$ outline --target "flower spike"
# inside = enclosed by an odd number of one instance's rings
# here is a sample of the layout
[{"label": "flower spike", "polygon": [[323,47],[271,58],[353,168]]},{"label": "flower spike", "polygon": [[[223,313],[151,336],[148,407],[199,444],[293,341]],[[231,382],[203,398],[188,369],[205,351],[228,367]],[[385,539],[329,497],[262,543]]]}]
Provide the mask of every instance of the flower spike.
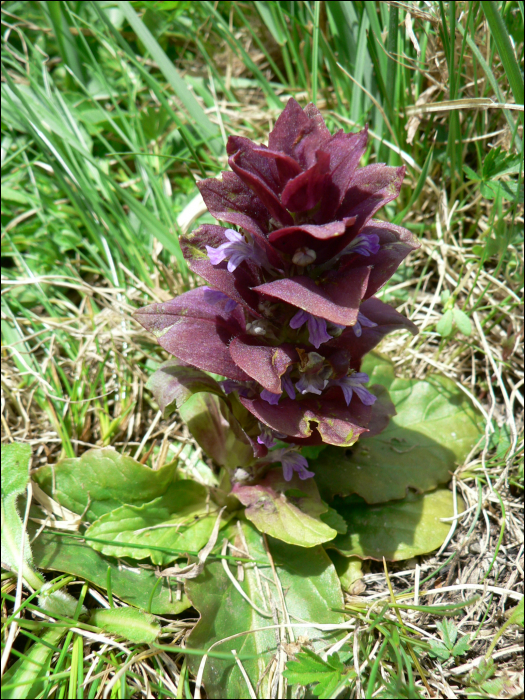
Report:
[{"label": "flower spike", "polygon": [[[206,224],[181,238],[181,248],[191,270],[205,280],[207,286],[190,291],[169,302],[151,305],[137,311],[137,320],[156,336],[163,348],[187,365],[222,376],[223,399],[240,415],[247,416],[243,425],[256,457],[275,444],[276,438],[295,445],[324,443],[348,447],[377,423],[376,397],[366,386],[370,377],[360,370],[362,358],[393,330],[418,331],[412,322],[374,296],[387,282],[404,259],[419,244],[407,229],[373,218],[377,211],[398,196],[405,169],[379,163],[358,167],[367,146],[368,132],[330,134],[319,111],[312,104],[302,108],[292,97],[277,120],[266,147],[234,134],[228,140],[227,149],[231,171],[197,183],[212,217],[235,228]],[[313,477],[306,460],[294,447],[274,449],[264,459],[281,463],[285,479]]]}]

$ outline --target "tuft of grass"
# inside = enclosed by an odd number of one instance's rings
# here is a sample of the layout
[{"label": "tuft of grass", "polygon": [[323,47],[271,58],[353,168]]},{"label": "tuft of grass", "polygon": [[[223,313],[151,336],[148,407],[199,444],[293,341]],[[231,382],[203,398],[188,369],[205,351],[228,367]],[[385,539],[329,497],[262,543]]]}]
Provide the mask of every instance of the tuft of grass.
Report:
[{"label": "tuft of grass", "polygon": [[[346,593],[347,611],[356,623],[337,652],[343,664],[353,664],[355,697],[428,697],[430,692],[452,697],[512,697],[519,693],[519,640],[514,626],[503,621],[523,590],[522,500],[523,492],[523,4],[514,2],[448,3],[294,2],[61,3],[8,0],[2,8],[2,441],[23,441],[33,446],[33,467],[81,454],[94,445],[111,445],[157,468],[180,453],[184,473],[202,476],[210,471],[180,420],[161,421],[143,384],[164,355],[131,319],[132,311],[147,302],[166,300],[200,283],[187,271],[177,237],[194,222],[213,221],[199,203],[195,181],[227,168],[224,137],[234,132],[262,142],[290,95],[304,104],[314,99],[331,129],[356,130],[369,123],[371,140],[364,161],[407,165],[407,178],[399,198],[387,206],[386,216],[416,232],[423,244],[383,291],[381,297],[411,317],[421,330],[415,339],[388,338],[382,349],[394,359],[398,373],[418,377],[437,370],[452,378],[485,414],[486,437],[453,478],[468,508],[451,526],[451,537],[441,553],[390,567],[388,577],[379,565],[367,565],[357,594]],[[194,619],[164,620],[158,647],[131,642],[75,619],[64,625],[37,607],[33,595],[24,593],[17,621],[19,632],[4,675],[4,693],[19,697],[192,697],[193,687],[181,651]],[[72,591],[79,606],[122,606],[120,601],[85,582],[46,572],[47,581]],[[2,576],[4,636],[13,620],[16,577],[6,571]],[[463,603],[479,593],[476,603],[448,611],[457,617],[447,627],[435,609]],[[450,652],[447,660],[429,652],[444,647]],[[390,580],[397,607],[387,606]],[[453,628],[459,641],[447,646]]]}]

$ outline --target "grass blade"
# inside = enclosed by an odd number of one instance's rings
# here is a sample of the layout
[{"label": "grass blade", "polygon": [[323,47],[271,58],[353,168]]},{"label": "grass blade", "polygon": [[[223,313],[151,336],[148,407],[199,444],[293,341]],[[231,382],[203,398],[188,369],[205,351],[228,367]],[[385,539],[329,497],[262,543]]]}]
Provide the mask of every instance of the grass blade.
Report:
[{"label": "grass blade", "polygon": [[2,697],[7,700],[14,699],[35,698],[41,692],[42,684],[45,679],[45,672],[55,651],[53,647],[58,644],[67,631],[66,628],[57,627],[48,629],[42,633],[41,643],[34,643],[30,648],[26,656],[17,660],[5,673],[2,680]]},{"label": "grass blade", "polygon": [[394,117],[394,110],[396,102],[396,89],[397,63],[395,57],[397,53],[398,23],[399,15],[399,8],[395,5],[389,4],[389,18],[388,39],[387,46],[388,56],[386,78],[386,96],[388,103],[392,121]]},{"label": "grass blade", "polygon": [[501,15],[501,11],[497,3],[492,0],[485,0],[481,2],[482,8],[497,46],[506,74],[507,75],[516,104],[524,105],[524,82],[521,71],[515,56],[504,21]]},{"label": "grass blade", "polygon": [[[495,76],[489,65],[481,53],[474,40],[463,27],[459,22],[457,28],[462,35],[466,35],[466,40],[476,59],[481,66],[497,98],[498,102],[502,104],[506,102]],[[516,124],[513,116],[510,110],[504,109],[503,111],[515,140],[518,149],[521,149],[521,140],[516,132]]]},{"label": "grass blade", "polygon": [[319,24],[321,3],[314,3],[314,19],[312,55],[312,100],[315,105],[317,101],[318,77],[318,63],[319,41]]},{"label": "grass blade", "polygon": [[188,89],[184,81],[177,70],[161,47],[127,0],[119,0],[118,5],[137,36],[144,44],[159,67],[164,76],[171,86],[191,117],[195,122],[204,136],[210,138],[210,146],[215,153],[219,154],[224,150],[217,127],[213,125],[197,101]]}]

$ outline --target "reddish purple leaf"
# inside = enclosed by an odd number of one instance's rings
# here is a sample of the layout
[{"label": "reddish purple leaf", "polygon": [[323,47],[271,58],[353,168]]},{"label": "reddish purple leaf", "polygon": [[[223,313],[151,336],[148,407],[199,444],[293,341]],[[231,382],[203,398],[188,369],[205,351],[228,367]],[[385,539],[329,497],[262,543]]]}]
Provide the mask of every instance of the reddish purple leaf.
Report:
[{"label": "reddish purple leaf", "polygon": [[240,398],[242,404],[263,423],[275,431],[296,439],[309,438],[317,429],[320,442],[343,446],[348,446],[354,443],[362,433],[366,432],[368,423],[372,415],[372,407],[363,405],[355,395],[348,407],[339,388],[333,388],[321,397],[309,398],[297,401],[282,397],[277,405],[272,405],[261,399]]},{"label": "reddish purple leaf", "polygon": [[285,187],[288,181],[294,178],[302,172],[300,165],[291,157],[281,152],[275,151],[265,147],[262,147],[254,149],[254,153],[273,162],[275,166],[278,175],[277,182],[277,190],[280,191]]},{"label": "reddish purple leaf", "polygon": [[359,370],[361,358],[379,344],[387,334],[397,330],[407,330],[416,335],[418,330],[416,325],[389,305],[374,297],[367,300],[361,304],[360,311],[366,318],[378,325],[371,327],[363,327],[361,336],[357,337],[354,328],[348,328],[338,337],[326,344],[325,348],[335,348],[346,349],[352,355],[352,369]]},{"label": "reddish purple leaf", "polygon": [[239,367],[254,379],[269,392],[277,394],[281,392],[281,378],[290,364],[299,360],[298,355],[291,345],[282,345],[278,347],[274,347],[263,344],[255,337],[247,335],[236,337],[230,344],[230,353],[233,360]]},{"label": "reddish purple leaf", "polygon": [[323,146],[323,150],[330,155],[330,165],[331,181],[323,196],[317,218],[322,221],[331,221],[334,217],[334,212],[340,205],[351,183],[360,160],[366,149],[368,134],[368,126],[360,132],[347,134],[342,131],[335,134],[328,143]]},{"label": "reddish purple leaf", "polygon": [[247,138],[230,136],[227,145],[227,149],[229,156],[229,165],[245,184],[254,191],[275,220],[284,225],[289,225],[293,223],[293,219],[282,205],[278,196],[280,180],[279,175],[274,161],[262,156],[259,152],[261,147],[257,147]]},{"label": "reddish purple leaf", "polygon": [[248,187],[241,180],[234,172],[221,172],[222,179],[212,178],[201,180],[197,185],[206,205],[212,216],[221,221],[244,228],[248,232],[261,235],[268,232],[269,213],[255,193]]},{"label": "reddish purple leaf", "polygon": [[339,221],[334,221],[322,225],[306,224],[293,226],[282,228],[272,232],[269,236],[269,240],[275,247],[292,256],[299,247],[305,246],[317,251],[321,250],[326,246],[326,242],[342,235],[348,227],[352,225],[355,221],[355,217],[350,217]]},{"label": "reddish purple leaf", "polygon": [[369,273],[368,268],[360,268],[337,280],[337,284],[333,282],[318,286],[310,277],[303,276],[278,280],[254,287],[256,291],[288,303],[309,313],[337,324],[352,325],[356,322],[360,302],[365,291]]},{"label": "reddish purple leaf", "polygon": [[243,312],[239,307],[230,313],[226,313],[217,306],[211,305],[204,301],[204,288],[198,288],[165,303],[149,305],[135,312],[135,317],[145,328],[156,336],[160,345],[172,355],[201,369],[219,374],[229,378],[244,381],[251,379],[231,359],[228,347],[232,338],[242,334],[245,329]]},{"label": "reddish purple leaf", "polygon": [[356,216],[357,220],[354,226],[354,231],[359,232],[363,225],[381,208],[398,196],[405,173],[406,167],[390,167],[383,164],[372,164],[358,169],[352,179],[334,218],[341,219],[347,216]]},{"label": "reddish purple leaf", "polygon": [[276,151],[280,151],[292,157],[300,164],[302,169],[307,169],[315,163],[315,153],[320,148],[331,138],[331,134],[325,125],[319,110],[311,103],[303,110],[294,99],[290,98],[286,107],[277,120],[274,128],[269,136],[269,149]]},{"label": "reddish purple leaf", "polygon": [[281,195],[281,202],[288,210],[295,213],[307,211],[311,209],[318,203],[322,196],[328,182],[330,162],[330,158],[329,154],[319,150],[316,154],[317,159],[316,163],[293,179],[288,182]]}]

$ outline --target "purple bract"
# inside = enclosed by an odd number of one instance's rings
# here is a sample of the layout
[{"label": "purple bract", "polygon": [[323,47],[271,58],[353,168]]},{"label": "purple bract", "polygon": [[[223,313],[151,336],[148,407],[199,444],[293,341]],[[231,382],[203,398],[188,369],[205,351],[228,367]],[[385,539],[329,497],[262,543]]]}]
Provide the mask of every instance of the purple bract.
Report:
[{"label": "purple bract", "polygon": [[[416,334],[416,325],[374,296],[418,243],[407,229],[372,218],[378,210],[398,196],[406,168],[376,163],[359,168],[359,162],[367,146],[367,129],[357,133],[330,133],[316,107],[310,104],[303,109],[291,98],[270,133],[268,146],[258,145],[243,137],[230,136],[227,147],[231,172],[223,172],[221,178],[203,180],[197,183],[211,215],[235,229],[206,224],[181,239],[181,248],[191,270],[206,281],[207,286],[192,290],[169,302],[147,306],[136,313],[141,324],[156,335],[162,347],[188,365],[226,377],[222,385],[227,393],[234,392],[245,408],[258,419],[259,445],[271,445],[275,434],[296,445],[328,443],[343,446],[352,445],[371,422],[376,396],[363,386],[369,379],[360,369],[362,357],[393,330],[406,329]],[[288,481],[295,470],[301,479],[311,476],[304,456],[286,449],[279,458]]]}]

